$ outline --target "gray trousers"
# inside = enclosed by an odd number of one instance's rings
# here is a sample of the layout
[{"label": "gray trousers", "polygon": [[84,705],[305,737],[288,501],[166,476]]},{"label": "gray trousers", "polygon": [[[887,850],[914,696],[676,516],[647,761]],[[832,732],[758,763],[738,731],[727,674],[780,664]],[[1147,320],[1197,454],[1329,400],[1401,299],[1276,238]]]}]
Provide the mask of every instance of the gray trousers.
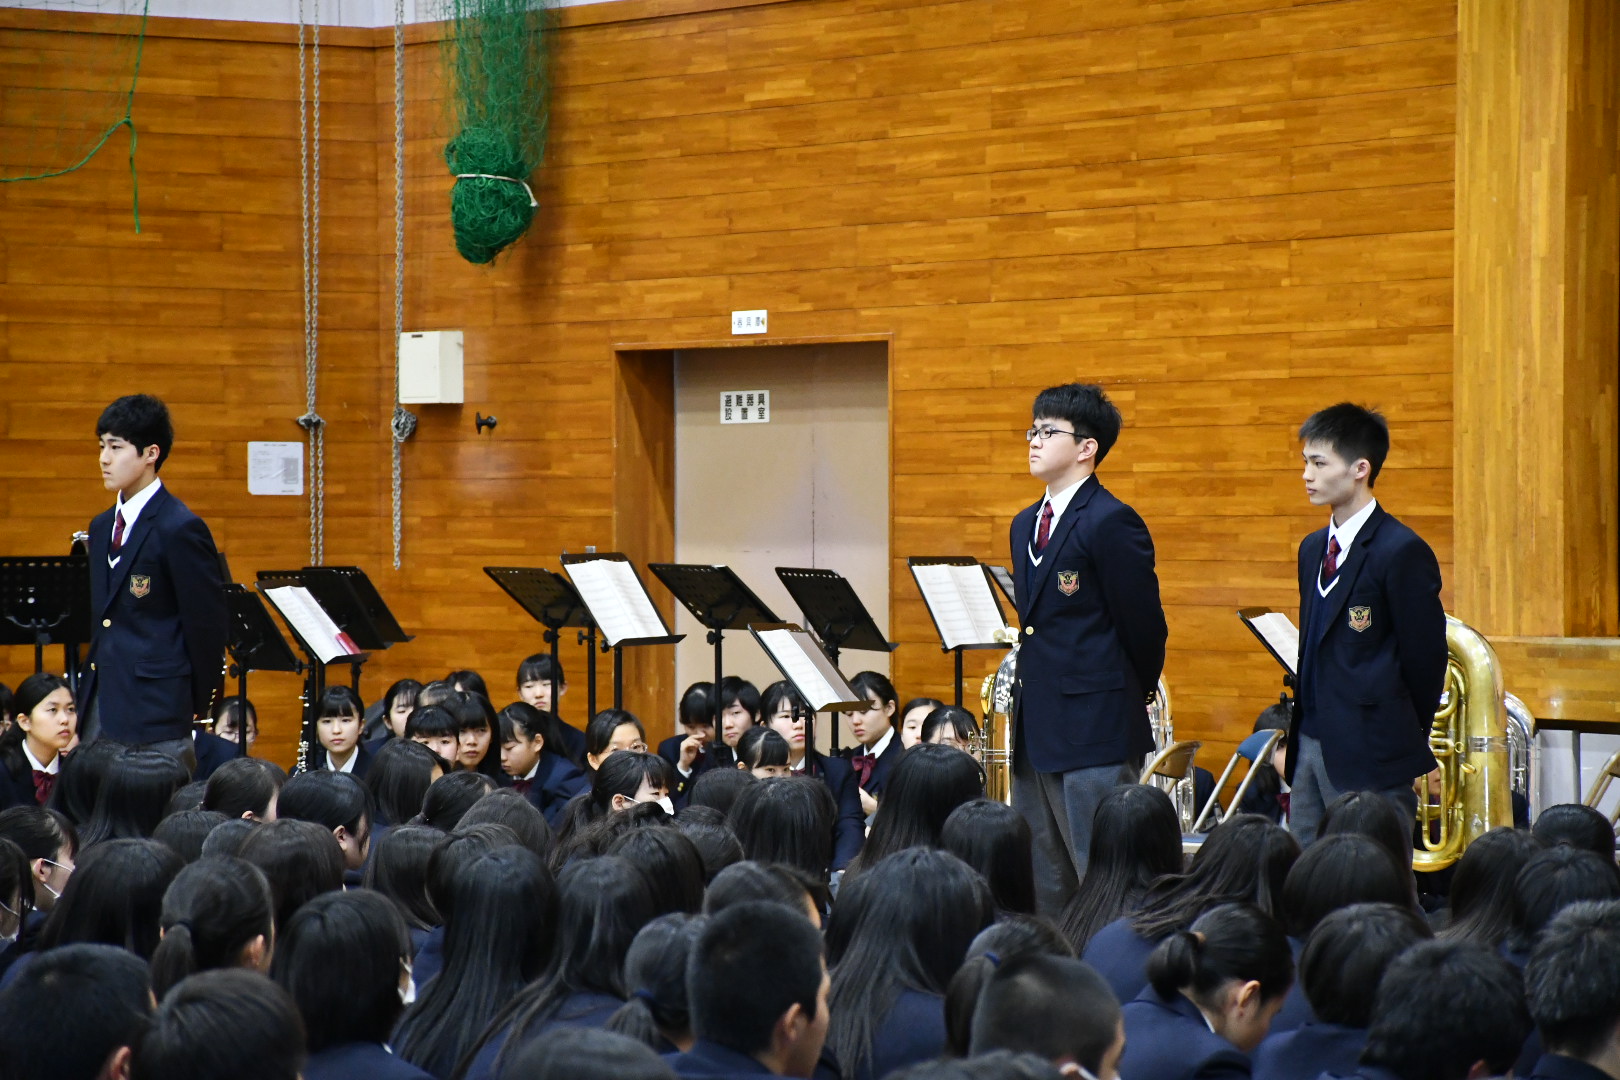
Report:
[{"label": "gray trousers", "polygon": [[[133,748],[158,751],[181,762],[189,773],[195,773],[197,763],[193,737],[186,736],[180,738],[140,744]],[[101,736],[101,726],[99,718],[99,702],[93,700],[85,715],[80,718],[79,729],[79,743],[84,746],[94,742]]]},{"label": "gray trousers", "polygon": [[1031,828],[1038,912],[1056,920],[1076,890],[1087,865],[1091,843],[1092,821],[1099,803],[1113,787],[1136,782],[1138,770],[1132,762],[1120,762],[1049,774],[1035,770],[1020,747],[1014,747],[1012,803]]},{"label": "gray trousers", "polygon": [[[1321,743],[1315,738],[1302,734],[1289,752],[1296,756],[1289,806],[1289,830],[1303,847],[1317,839],[1325,808],[1345,793],[1331,783],[1323,760]],[[1408,784],[1374,792],[1391,800],[1403,814],[1410,832],[1415,823],[1418,801],[1416,791]]]}]

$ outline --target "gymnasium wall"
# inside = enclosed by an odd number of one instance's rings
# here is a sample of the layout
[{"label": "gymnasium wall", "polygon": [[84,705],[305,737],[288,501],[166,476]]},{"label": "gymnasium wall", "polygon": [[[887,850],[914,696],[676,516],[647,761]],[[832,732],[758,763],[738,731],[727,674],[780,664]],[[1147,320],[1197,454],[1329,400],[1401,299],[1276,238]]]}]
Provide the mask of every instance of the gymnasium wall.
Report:
[{"label": "gymnasium wall", "polygon": [[[1452,565],[1452,228],[1456,10],[1451,0],[1120,0],[1110,3],[809,0],[680,13],[665,0],[622,0],[562,14],[549,161],[535,186],[542,208],[530,235],[489,269],[465,265],[452,249],[434,28],[413,28],[408,53],[406,328],[467,331],[467,406],[427,406],[405,456],[405,565],[391,569],[387,421],[391,403],[392,63],[387,31],[329,31],[325,51],[320,412],[328,419],[326,560],[364,565],[416,638],[367,665],[368,697],[396,677],[479,667],[500,695],[539,634],[479,570],[484,564],[554,564],[560,549],[609,548],[639,526],[615,507],[615,349],[724,342],[732,308],[769,308],[772,341],[888,336],[892,401],[892,634],[900,693],[948,696],[950,669],[904,565],[907,554],[955,551],[1004,562],[1009,518],[1038,495],[1019,438],[1037,389],[1075,378],[1104,382],[1127,420],[1101,479],[1140,510],[1154,534],[1171,631],[1168,667],[1177,731],[1224,753],[1279,688],[1278,671],[1232,613],[1242,605],[1295,606],[1295,544],[1323,518],[1304,501],[1292,432],[1312,409],[1348,397],[1386,410],[1396,445],[1376,492]],[[211,523],[237,574],[309,561],[305,502],[246,495],[246,441],[296,438],[303,409],[296,56],[288,28],[154,20],[136,103],[144,233],[131,233],[127,165],[115,151],[61,181],[0,187],[0,359],[5,371],[3,552],[56,552],[106,501],[91,463],[94,416],[115,394],[147,388],[172,402],[182,437],[164,479]],[[0,12],[0,85],[15,86],[24,67],[68,74],[84,50],[83,17],[53,16],[51,33],[17,29],[20,13]],[[296,681],[254,676],[269,749],[289,758]],[[15,92],[0,98],[0,127],[28,122]],[[494,433],[474,434],[475,410],[501,417]],[[8,649],[4,671],[25,672],[26,650]],[[973,692],[993,657],[968,660]],[[669,730],[668,714],[647,712],[654,734]]]}]

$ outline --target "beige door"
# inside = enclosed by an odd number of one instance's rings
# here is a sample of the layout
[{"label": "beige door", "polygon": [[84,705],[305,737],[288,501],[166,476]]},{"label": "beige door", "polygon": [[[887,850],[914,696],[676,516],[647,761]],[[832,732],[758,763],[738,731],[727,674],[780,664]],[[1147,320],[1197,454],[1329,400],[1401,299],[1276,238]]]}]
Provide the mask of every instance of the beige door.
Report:
[{"label": "beige door", "polygon": [[[886,344],[878,342],[805,346],[747,347],[680,351],[675,357],[675,546],[677,562],[728,564],[782,621],[802,623],[803,617],[774,572],[777,566],[834,569],[849,580],[886,636],[889,629],[889,436]],[[676,687],[713,679],[713,652],[696,620],[678,606],[675,630],[688,636],[676,648]],[[745,630],[724,635],[724,673],[743,676],[763,689],[781,675]],[[769,422],[722,424],[722,393],[761,391],[770,391]],[[889,673],[889,657],[882,653],[845,651],[839,664],[846,677],[866,668]],[[831,745],[826,722],[819,721],[816,740],[823,751]],[[839,745],[850,745],[846,727]]]}]

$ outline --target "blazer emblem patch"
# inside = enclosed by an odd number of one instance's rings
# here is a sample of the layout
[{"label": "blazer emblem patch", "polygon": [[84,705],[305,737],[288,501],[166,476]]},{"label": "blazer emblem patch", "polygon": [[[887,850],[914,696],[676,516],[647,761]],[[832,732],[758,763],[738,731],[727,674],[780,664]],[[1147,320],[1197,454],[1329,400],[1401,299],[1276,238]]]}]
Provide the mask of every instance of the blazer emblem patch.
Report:
[{"label": "blazer emblem patch", "polygon": [[149,575],[132,575],[130,579],[130,592],[136,598],[144,598],[150,592],[151,580]]},{"label": "blazer emblem patch", "polygon": [[1348,610],[1348,623],[1351,629],[1359,633],[1365,631],[1371,626],[1372,618],[1371,606],[1351,606]]},{"label": "blazer emblem patch", "polygon": [[1066,596],[1073,596],[1078,591],[1078,570],[1057,571],[1058,589]]}]

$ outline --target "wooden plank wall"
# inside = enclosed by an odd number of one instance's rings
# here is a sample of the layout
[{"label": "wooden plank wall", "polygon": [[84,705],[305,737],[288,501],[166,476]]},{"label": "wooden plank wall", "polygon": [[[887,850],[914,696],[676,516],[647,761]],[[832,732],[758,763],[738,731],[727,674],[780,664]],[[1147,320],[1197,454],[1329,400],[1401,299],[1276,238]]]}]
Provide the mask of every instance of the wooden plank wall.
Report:
[{"label": "wooden plank wall", "polygon": [[[330,49],[323,412],[330,422],[328,559],[365,564],[418,638],[371,665],[367,688],[467,663],[500,690],[538,637],[478,571],[483,564],[549,562],[560,549],[613,543],[615,348],[725,338],[731,308],[769,308],[773,339],[891,334],[895,676],[902,694],[948,694],[949,670],[902,562],[908,553],[948,548],[1003,561],[1009,517],[1036,496],[1018,436],[1038,388],[1079,377],[1107,384],[1128,424],[1102,478],[1143,513],[1159,545],[1178,733],[1227,748],[1278,688],[1277,673],[1232,614],[1242,604],[1294,607],[1293,548],[1321,517],[1303,501],[1291,431],[1315,407],[1348,397],[1384,407],[1397,445],[1377,492],[1451,563],[1452,216],[1456,9],[1452,0],[1123,0],[1108,4],[1029,0],[812,0],[667,16],[630,1],[564,13],[549,163],[535,187],[543,209],[530,235],[490,269],[463,264],[449,236],[437,46],[420,30],[409,47],[406,325],[467,331],[467,406],[427,408],[406,456],[406,563],[388,570],[387,441],[390,205],[392,64],[385,43]],[[104,501],[89,470],[89,435],[98,404],[137,382],[171,398],[187,440],[170,471],[175,488],[212,521],[239,571],[306,557],[302,505],[245,495],[244,441],[293,437],[301,408],[295,52],[287,41],[247,42],[216,36],[152,41],[137,102],[148,233],[128,235],[126,174],[112,157],[67,182],[0,188],[0,357],[6,365],[6,509],[0,551],[53,550]],[[0,81],[40,39],[0,35]],[[473,410],[501,416],[495,433],[474,435]],[[291,682],[263,677],[264,694],[286,699]],[[117,361],[141,363],[140,381],[115,373]],[[75,35],[51,35],[65,65]]]}]

